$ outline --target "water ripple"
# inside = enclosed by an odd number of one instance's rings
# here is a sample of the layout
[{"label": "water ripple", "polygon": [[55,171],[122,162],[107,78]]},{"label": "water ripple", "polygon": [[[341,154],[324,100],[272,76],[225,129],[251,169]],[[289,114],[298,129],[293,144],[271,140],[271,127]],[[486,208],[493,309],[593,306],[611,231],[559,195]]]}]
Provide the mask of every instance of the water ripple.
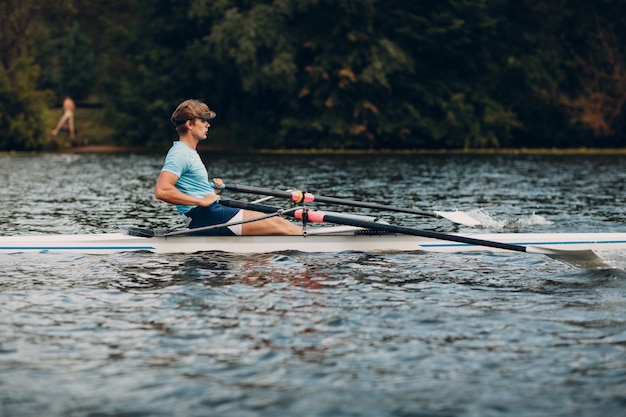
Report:
[{"label": "water ripple", "polygon": [[[614,416],[623,415],[626,378],[626,318],[626,259],[622,253],[604,253],[611,267],[583,270],[539,255],[474,253],[459,255],[428,253],[368,254],[363,253],[311,254],[292,252],[258,255],[243,255],[209,252],[193,254],[124,253],[108,256],[65,254],[0,254],[0,415],[94,416],[99,415],[150,416],[186,415],[273,416],[296,415],[423,416]],[[423,155],[299,156],[223,156],[210,162],[210,173],[231,182],[285,189],[296,187],[321,194],[431,210],[476,210],[494,221],[486,229],[514,231],[615,231],[623,229],[626,179],[623,157],[595,157]],[[178,222],[171,208],[152,198],[152,189],[163,155],[1,155],[0,176],[3,180],[0,234],[115,232],[120,225],[170,227]],[[468,230],[434,219],[385,212],[385,220],[442,231]]]}]

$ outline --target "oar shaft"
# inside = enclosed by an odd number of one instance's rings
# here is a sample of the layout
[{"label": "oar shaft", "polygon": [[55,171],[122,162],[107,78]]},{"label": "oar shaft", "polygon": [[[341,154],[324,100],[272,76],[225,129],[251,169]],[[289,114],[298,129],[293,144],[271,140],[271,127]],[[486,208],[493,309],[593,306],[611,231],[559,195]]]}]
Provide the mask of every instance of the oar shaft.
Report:
[{"label": "oar shaft", "polygon": [[[352,226],[393,233],[410,235],[448,241],[452,241],[472,245],[488,247],[520,252],[527,252],[526,246],[490,241],[468,237],[412,228],[360,219],[353,216],[351,217],[333,213],[308,209],[302,209],[294,211],[286,212],[285,215],[302,220],[306,212],[306,221],[311,222],[324,222]],[[281,208],[252,203],[229,200],[221,200],[222,205],[238,208],[268,213],[273,213],[282,210]]]},{"label": "oar shaft", "polygon": [[357,201],[353,200],[315,195],[297,190],[292,192],[281,191],[258,187],[253,187],[242,185],[226,185],[224,189],[239,192],[265,195],[282,198],[286,198],[298,203],[304,203],[315,202],[342,205],[379,210],[401,212],[419,215],[435,217],[441,217],[434,213],[417,210],[409,208],[395,207],[382,204]]},{"label": "oar shaft", "polygon": [[[462,243],[472,245],[490,247],[521,252],[526,252],[526,247],[522,246],[471,238],[463,236],[447,234],[443,233],[388,224],[364,221],[357,219],[346,218],[339,215],[324,213],[320,221],[331,223],[360,227],[386,232],[410,235]],[[302,211],[296,211],[294,217],[301,220],[303,215]],[[316,222],[316,220],[312,220],[310,214],[307,221]]]}]

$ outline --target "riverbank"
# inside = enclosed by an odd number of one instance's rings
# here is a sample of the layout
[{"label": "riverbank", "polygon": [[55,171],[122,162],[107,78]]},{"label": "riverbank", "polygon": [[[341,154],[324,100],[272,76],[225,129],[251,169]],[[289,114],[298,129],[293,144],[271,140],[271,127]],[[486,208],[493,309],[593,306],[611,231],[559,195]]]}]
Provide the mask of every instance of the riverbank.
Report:
[{"label": "riverbank", "polygon": [[[436,154],[514,154],[539,155],[626,155],[626,148],[615,149],[587,148],[531,148],[483,149],[450,149],[428,150],[382,150],[308,149],[299,150],[295,149],[290,150],[282,149],[243,149],[225,148],[213,146],[201,146],[197,149],[202,153],[216,152],[223,153],[254,153],[258,154],[329,155],[387,154],[391,155],[404,154],[425,154],[429,155]],[[158,149],[149,147],[108,145],[96,144],[92,145],[88,144],[83,146],[65,147],[45,152],[78,154],[87,153],[101,153],[105,154],[118,153],[162,153],[168,149]]]},{"label": "riverbank", "polygon": [[[601,155],[626,154],[626,148],[589,148],[585,147],[571,148],[512,148],[490,149],[450,149],[364,150],[329,149],[254,149],[226,145],[229,141],[221,141],[220,144],[207,145],[201,144],[198,150],[202,153],[216,152],[225,153],[289,154],[320,155],[399,154],[495,154],[574,155]],[[49,148],[43,152],[78,154],[87,153],[100,153],[104,154],[119,153],[161,153],[166,152],[168,147],[158,148],[135,146],[125,146],[110,144],[113,133],[103,107],[98,103],[80,103],[80,107],[77,111],[76,120],[77,139],[74,144],[70,142],[66,129],[61,131],[58,137],[50,137]],[[49,116],[51,120],[60,116],[59,109],[49,109]]]}]

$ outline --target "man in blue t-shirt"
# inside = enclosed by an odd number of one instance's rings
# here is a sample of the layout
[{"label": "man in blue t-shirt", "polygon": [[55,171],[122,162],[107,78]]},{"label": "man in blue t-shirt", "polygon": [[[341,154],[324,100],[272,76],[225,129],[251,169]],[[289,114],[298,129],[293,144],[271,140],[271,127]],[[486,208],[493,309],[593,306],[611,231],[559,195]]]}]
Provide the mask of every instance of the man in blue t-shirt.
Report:
[{"label": "man in blue t-shirt", "polygon": [[[241,210],[220,205],[214,186],[219,190],[224,183],[219,177],[209,180],[207,171],[196,149],[200,141],[207,139],[210,122],[217,115],[206,104],[192,99],[181,102],[172,115],[171,120],[175,126],[180,139],[174,142],[167,155],[155,187],[155,198],[175,205],[189,228],[193,228],[226,223],[235,223],[261,217],[263,213],[247,210]],[[302,228],[280,217],[271,217],[261,220],[203,231],[204,235],[297,235],[302,233]]]}]

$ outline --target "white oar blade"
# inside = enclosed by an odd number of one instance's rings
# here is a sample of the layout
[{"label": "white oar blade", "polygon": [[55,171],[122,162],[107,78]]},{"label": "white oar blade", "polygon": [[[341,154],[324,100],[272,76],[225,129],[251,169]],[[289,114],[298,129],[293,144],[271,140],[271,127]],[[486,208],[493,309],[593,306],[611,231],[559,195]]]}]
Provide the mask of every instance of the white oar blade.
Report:
[{"label": "white oar blade", "polygon": [[472,217],[468,214],[462,211],[445,212],[441,211],[435,211],[434,213],[438,216],[449,220],[456,223],[468,226],[475,226],[482,225],[480,221]]},{"label": "white oar blade", "polygon": [[587,268],[601,268],[608,267],[607,262],[591,249],[573,250],[548,248],[544,247],[534,246],[527,246],[527,253],[533,253],[542,254],[547,256],[578,267]]}]

